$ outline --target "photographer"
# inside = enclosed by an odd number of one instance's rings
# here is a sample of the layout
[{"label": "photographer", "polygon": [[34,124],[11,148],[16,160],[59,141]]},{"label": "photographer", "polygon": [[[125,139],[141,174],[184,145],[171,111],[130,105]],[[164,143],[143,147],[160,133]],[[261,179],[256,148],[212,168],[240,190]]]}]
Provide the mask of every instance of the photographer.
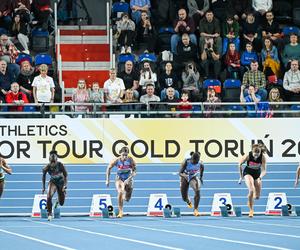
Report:
[{"label": "photographer", "polygon": [[122,16],[121,20],[120,20],[116,22],[117,26],[117,32],[116,36],[118,39],[117,44],[118,42],[118,47],[121,47],[121,54],[127,53],[131,53],[131,48],[133,45],[133,43],[135,35],[135,24],[129,17],[127,13],[123,13]]},{"label": "photographer", "polygon": [[156,46],[157,38],[155,29],[151,22],[151,20],[149,17],[147,12],[146,11],[142,11],[141,14],[141,21],[137,26],[137,39],[139,43],[145,43],[147,44],[147,48],[146,49],[150,52],[154,52]]},{"label": "photographer", "polygon": [[23,111],[24,107],[23,105],[24,103],[28,103],[27,95],[20,91],[19,86],[20,85],[16,82],[13,82],[11,85],[11,91],[7,92],[6,96],[5,98],[7,103],[13,103],[17,105],[15,106],[11,106],[9,107],[9,111],[16,111],[20,112]]},{"label": "photographer", "polygon": [[[203,68],[205,72],[205,74],[204,78],[213,78],[218,79],[220,74],[221,68],[221,63],[220,58],[221,52],[221,48],[216,46],[217,45],[213,45],[208,41],[206,41],[205,45],[204,43],[204,48],[201,54],[201,65]],[[210,76],[209,71],[210,66],[214,67],[213,68],[214,75],[212,76]]]},{"label": "photographer", "polygon": [[192,102],[196,102],[200,100],[200,98],[199,87],[198,89],[200,75],[194,63],[195,62],[189,62],[186,66],[184,71],[182,72],[182,76],[183,86],[182,91],[188,92]]},{"label": "photographer", "polygon": [[182,8],[178,10],[178,19],[175,20],[174,25],[174,31],[177,33],[172,35],[171,40],[171,52],[175,54],[177,54],[177,45],[178,43],[181,39],[181,35],[185,33],[189,35],[191,42],[197,45],[197,39],[194,33],[195,31],[195,27],[194,22],[192,18],[187,16],[186,10]]}]

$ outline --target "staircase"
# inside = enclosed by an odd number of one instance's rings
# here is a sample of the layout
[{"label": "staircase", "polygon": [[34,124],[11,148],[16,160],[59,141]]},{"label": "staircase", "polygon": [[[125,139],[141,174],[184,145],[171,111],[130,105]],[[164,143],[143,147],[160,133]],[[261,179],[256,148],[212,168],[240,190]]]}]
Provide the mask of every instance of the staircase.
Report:
[{"label": "staircase", "polygon": [[106,26],[59,26],[60,32],[58,40],[59,44],[58,52],[61,56],[62,81],[64,82],[65,100],[70,99],[73,89],[77,87],[77,81],[80,79],[85,79],[87,83],[87,87],[91,86],[92,82],[97,81],[100,85],[101,88],[109,76],[110,62],[111,61],[110,54],[110,49],[107,36]]}]

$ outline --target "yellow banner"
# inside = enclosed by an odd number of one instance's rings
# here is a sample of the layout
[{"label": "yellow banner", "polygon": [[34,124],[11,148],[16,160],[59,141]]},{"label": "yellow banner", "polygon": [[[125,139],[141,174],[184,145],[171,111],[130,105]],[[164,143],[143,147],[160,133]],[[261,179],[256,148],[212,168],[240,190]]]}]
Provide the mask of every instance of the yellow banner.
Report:
[{"label": "yellow banner", "polygon": [[300,154],[299,133],[300,119],[296,118],[280,119],[265,119],[261,118],[251,119],[72,119],[64,118],[62,119],[38,119],[34,120],[28,119],[13,120],[9,119],[0,120],[0,153],[2,157],[9,158],[9,163],[46,163],[48,159],[48,154],[51,149],[57,150],[62,162],[72,164],[87,163],[107,163],[117,155],[120,148],[125,145],[129,146],[131,155],[140,163],[180,163],[192,151],[201,151],[201,159],[205,162],[237,162],[241,155],[249,152],[252,143],[263,142],[268,150],[268,162],[297,162]]}]

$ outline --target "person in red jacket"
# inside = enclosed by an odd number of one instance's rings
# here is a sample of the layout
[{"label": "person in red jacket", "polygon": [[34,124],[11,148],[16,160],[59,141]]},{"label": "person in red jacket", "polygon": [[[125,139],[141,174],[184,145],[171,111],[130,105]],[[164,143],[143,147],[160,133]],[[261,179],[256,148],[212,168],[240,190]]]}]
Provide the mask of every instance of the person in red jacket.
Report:
[{"label": "person in red jacket", "polygon": [[6,97],[6,102],[9,103],[13,103],[17,105],[15,106],[11,106],[9,107],[9,111],[15,111],[22,112],[24,108],[23,104],[25,103],[29,103],[27,98],[26,94],[25,94],[19,90],[19,85],[17,82],[13,82],[11,85],[11,91],[7,92]]}]

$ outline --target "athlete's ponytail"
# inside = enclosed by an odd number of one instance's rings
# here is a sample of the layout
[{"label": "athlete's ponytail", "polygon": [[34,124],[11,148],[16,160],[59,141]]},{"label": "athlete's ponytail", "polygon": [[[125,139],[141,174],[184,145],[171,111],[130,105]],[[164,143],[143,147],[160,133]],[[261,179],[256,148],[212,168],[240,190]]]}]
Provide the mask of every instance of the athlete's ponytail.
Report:
[{"label": "athlete's ponytail", "polygon": [[262,153],[266,153],[266,148],[264,144],[260,143],[256,144],[253,144],[252,147],[252,151],[258,153],[260,150]]}]

